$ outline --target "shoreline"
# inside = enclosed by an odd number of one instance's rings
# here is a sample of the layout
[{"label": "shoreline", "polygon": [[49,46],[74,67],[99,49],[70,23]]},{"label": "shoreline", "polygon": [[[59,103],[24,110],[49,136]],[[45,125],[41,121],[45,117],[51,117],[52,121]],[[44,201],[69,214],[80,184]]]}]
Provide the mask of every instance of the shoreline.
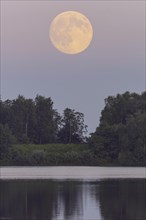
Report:
[{"label": "shoreline", "polygon": [[0,167],[0,180],[13,179],[54,179],[58,180],[65,179],[86,180],[90,180],[111,179],[125,179],[123,178],[130,179],[135,178],[142,179],[146,179],[146,167],[93,167],[83,166],[85,167],[79,166],[49,166],[51,167],[45,166],[40,167],[34,166],[36,167],[31,167],[27,166],[29,167]]}]

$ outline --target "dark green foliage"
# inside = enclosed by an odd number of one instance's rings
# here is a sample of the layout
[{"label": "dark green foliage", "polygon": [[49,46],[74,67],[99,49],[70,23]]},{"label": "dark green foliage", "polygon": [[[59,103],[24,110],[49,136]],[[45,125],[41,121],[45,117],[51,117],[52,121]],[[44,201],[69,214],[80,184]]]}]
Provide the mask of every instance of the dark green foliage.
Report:
[{"label": "dark green foliage", "polygon": [[56,115],[55,116],[55,111],[53,108],[53,103],[51,99],[52,98],[46,98],[42,96],[38,96],[35,98],[36,114],[36,134],[34,143],[35,142],[41,144],[51,143],[55,141],[55,136],[57,128],[57,121],[53,119]]},{"label": "dark green foliage", "polygon": [[88,127],[84,125],[84,115],[81,113],[71,109],[67,108],[65,109],[62,118],[60,115],[53,107],[53,102],[50,97],[48,98],[38,95],[36,96],[35,100],[29,99],[24,98],[23,96],[19,95],[16,99],[12,100],[0,101],[0,123],[4,125],[8,125],[13,134],[17,140],[17,142],[22,144],[26,143],[43,144],[60,142],[67,143],[80,143],[84,141],[84,135],[86,132],[86,127]]},{"label": "dark green foliage", "polygon": [[26,99],[22,96],[19,95],[17,99],[12,101],[8,100],[1,102],[1,122],[3,125],[7,124],[10,126],[9,127],[19,143],[26,143],[33,140],[34,136],[35,136],[36,118],[35,106],[33,100],[31,99]]},{"label": "dark green foliage", "polygon": [[[93,165],[94,163],[94,155],[90,150],[87,144],[56,144],[36,145],[30,145],[28,144],[24,145],[20,145],[16,144],[18,145],[13,145],[13,148],[9,149],[9,159],[5,165],[9,165],[18,166],[16,165],[23,166],[35,166],[39,165],[41,166],[68,165],[86,165],[88,164]],[[1,160],[1,164],[2,164],[6,161]]]},{"label": "dark green foliage", "polygon": [[135,93],[131,93],[127,92],[121,95],[118,94],[115,98],[110,96],[105,100],[105,107],[102,112],[101,115],[99,127],[97,127],[96,132],[91,135],[91,139],[90,141],[92,149],[96,155],[100,158],[104,159],[110,163],[110,164],[136,166],[142,166],[146,165],[146,91],[141,96]]},{"label": "dark green foliage", "polygon": [[[105,106],[101,113],[100,123],[96,130],[88,139],[88,145],[83,146],[87,139],[85,135],[87,131],[87,127],[84,123],[84,114],[69,108],[65,109],[62,116],[53,108],[53,102],[50,97],[48,98],[38,95],[36,96],[35,100],[25,98],[19,95],[17,99],[13,100],[0,101],[0,150],[1,156],[0,160],[2,165],[100,165],[105,166],[109,165],[132,166],[146,166],[146,92],[140,94],[126,92],[123,94],[119,94],[115,97],[110,95],[105,101]],[[18,142],[16,146],[11,144]]]},{"label": "dark green foliage", "polygon": [[0,124],[0,159],[3,159],[1,158],[6,157],[6,153],[7,154],[9,149],[15,142],[16,141],[14,136],[12,135],[11,131],[8,126],[9,125],[4,125]]},{"label": "dark green foliage", "polygon": [[84,142],[84,133],[85,135],[87,131],[87,127],[88,126],[84,125],[84,114],[79,112],[74,112],[76,111],[68,108],[67,107],[64,111],[62,120],[61,121],[61,127],[59,132],[58,135],[60,142],[65,143],[80,143]]}]

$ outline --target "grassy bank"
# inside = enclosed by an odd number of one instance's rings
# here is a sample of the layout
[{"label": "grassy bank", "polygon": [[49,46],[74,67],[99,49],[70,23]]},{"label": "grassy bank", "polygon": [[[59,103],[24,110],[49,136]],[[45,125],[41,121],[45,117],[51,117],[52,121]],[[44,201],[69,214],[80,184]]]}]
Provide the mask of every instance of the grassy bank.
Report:
[{"label": "grassy bank", "polygon": [[86,144],[49,144],[43,145],[27,144],[23,145],[17,144],[19,145],[13,145],[6,154],[1,161],[1,165],[20,166],[38,166],[36,165],[44,166],[48,166],[77,165],[97,165],[96,159],[94,155],[90,150],[88,145]]}]

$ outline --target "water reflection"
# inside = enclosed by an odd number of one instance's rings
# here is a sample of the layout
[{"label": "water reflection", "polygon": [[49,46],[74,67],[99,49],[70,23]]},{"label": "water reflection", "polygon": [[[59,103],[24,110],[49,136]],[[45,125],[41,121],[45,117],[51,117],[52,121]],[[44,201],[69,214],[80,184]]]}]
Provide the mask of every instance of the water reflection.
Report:
[{"label": "water reflection", "polygon": [[100,184],[100,192],[99,197],[100,203],[101,213],[103,217],[103,219],[107,220],[145,220],[146,218],[146,208],[145,210],[146,204],[146,180],[120,180],[114,181],[111,180],[107,181],[101,181]]},{"label": "water reflection", "polygon": [[1,218],[8,218],[18,220],[56,220],[90,220],[88,219],[97,220],[146,220],[146,211],[145,207],[146,203],[146,187],[145,189],[146,180],[130,180],[106,180],[90,182],[76,181],[31,180],[0,180],[1,194],[0,208],[1,212]]}]

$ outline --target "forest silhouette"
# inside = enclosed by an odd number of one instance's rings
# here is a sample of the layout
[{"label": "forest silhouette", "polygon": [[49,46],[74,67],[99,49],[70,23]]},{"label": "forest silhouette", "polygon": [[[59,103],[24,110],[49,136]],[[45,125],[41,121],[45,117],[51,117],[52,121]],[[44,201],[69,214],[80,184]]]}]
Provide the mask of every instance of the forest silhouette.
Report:
[{"label": "forest silhouette", "polygon": [[105,99],[105,106],[101,113],[100,122],[94,133],[92,133],[87,138],[87,126],[84,122],[84,114],[73,109],[67,108],[64,110],[62,115],[55,109],[53,107],[53,102],[51,98],[37,95],[35,99],[29,99],[19,95],[15,100],[10,100],[0,101],[0,132],[1,136],[0,145],[0,161],[1,165],[111,165],[134,166],[146,166],[146,91],[140,94],[134,93],[127,92],[114,96],[110,96]]}]

